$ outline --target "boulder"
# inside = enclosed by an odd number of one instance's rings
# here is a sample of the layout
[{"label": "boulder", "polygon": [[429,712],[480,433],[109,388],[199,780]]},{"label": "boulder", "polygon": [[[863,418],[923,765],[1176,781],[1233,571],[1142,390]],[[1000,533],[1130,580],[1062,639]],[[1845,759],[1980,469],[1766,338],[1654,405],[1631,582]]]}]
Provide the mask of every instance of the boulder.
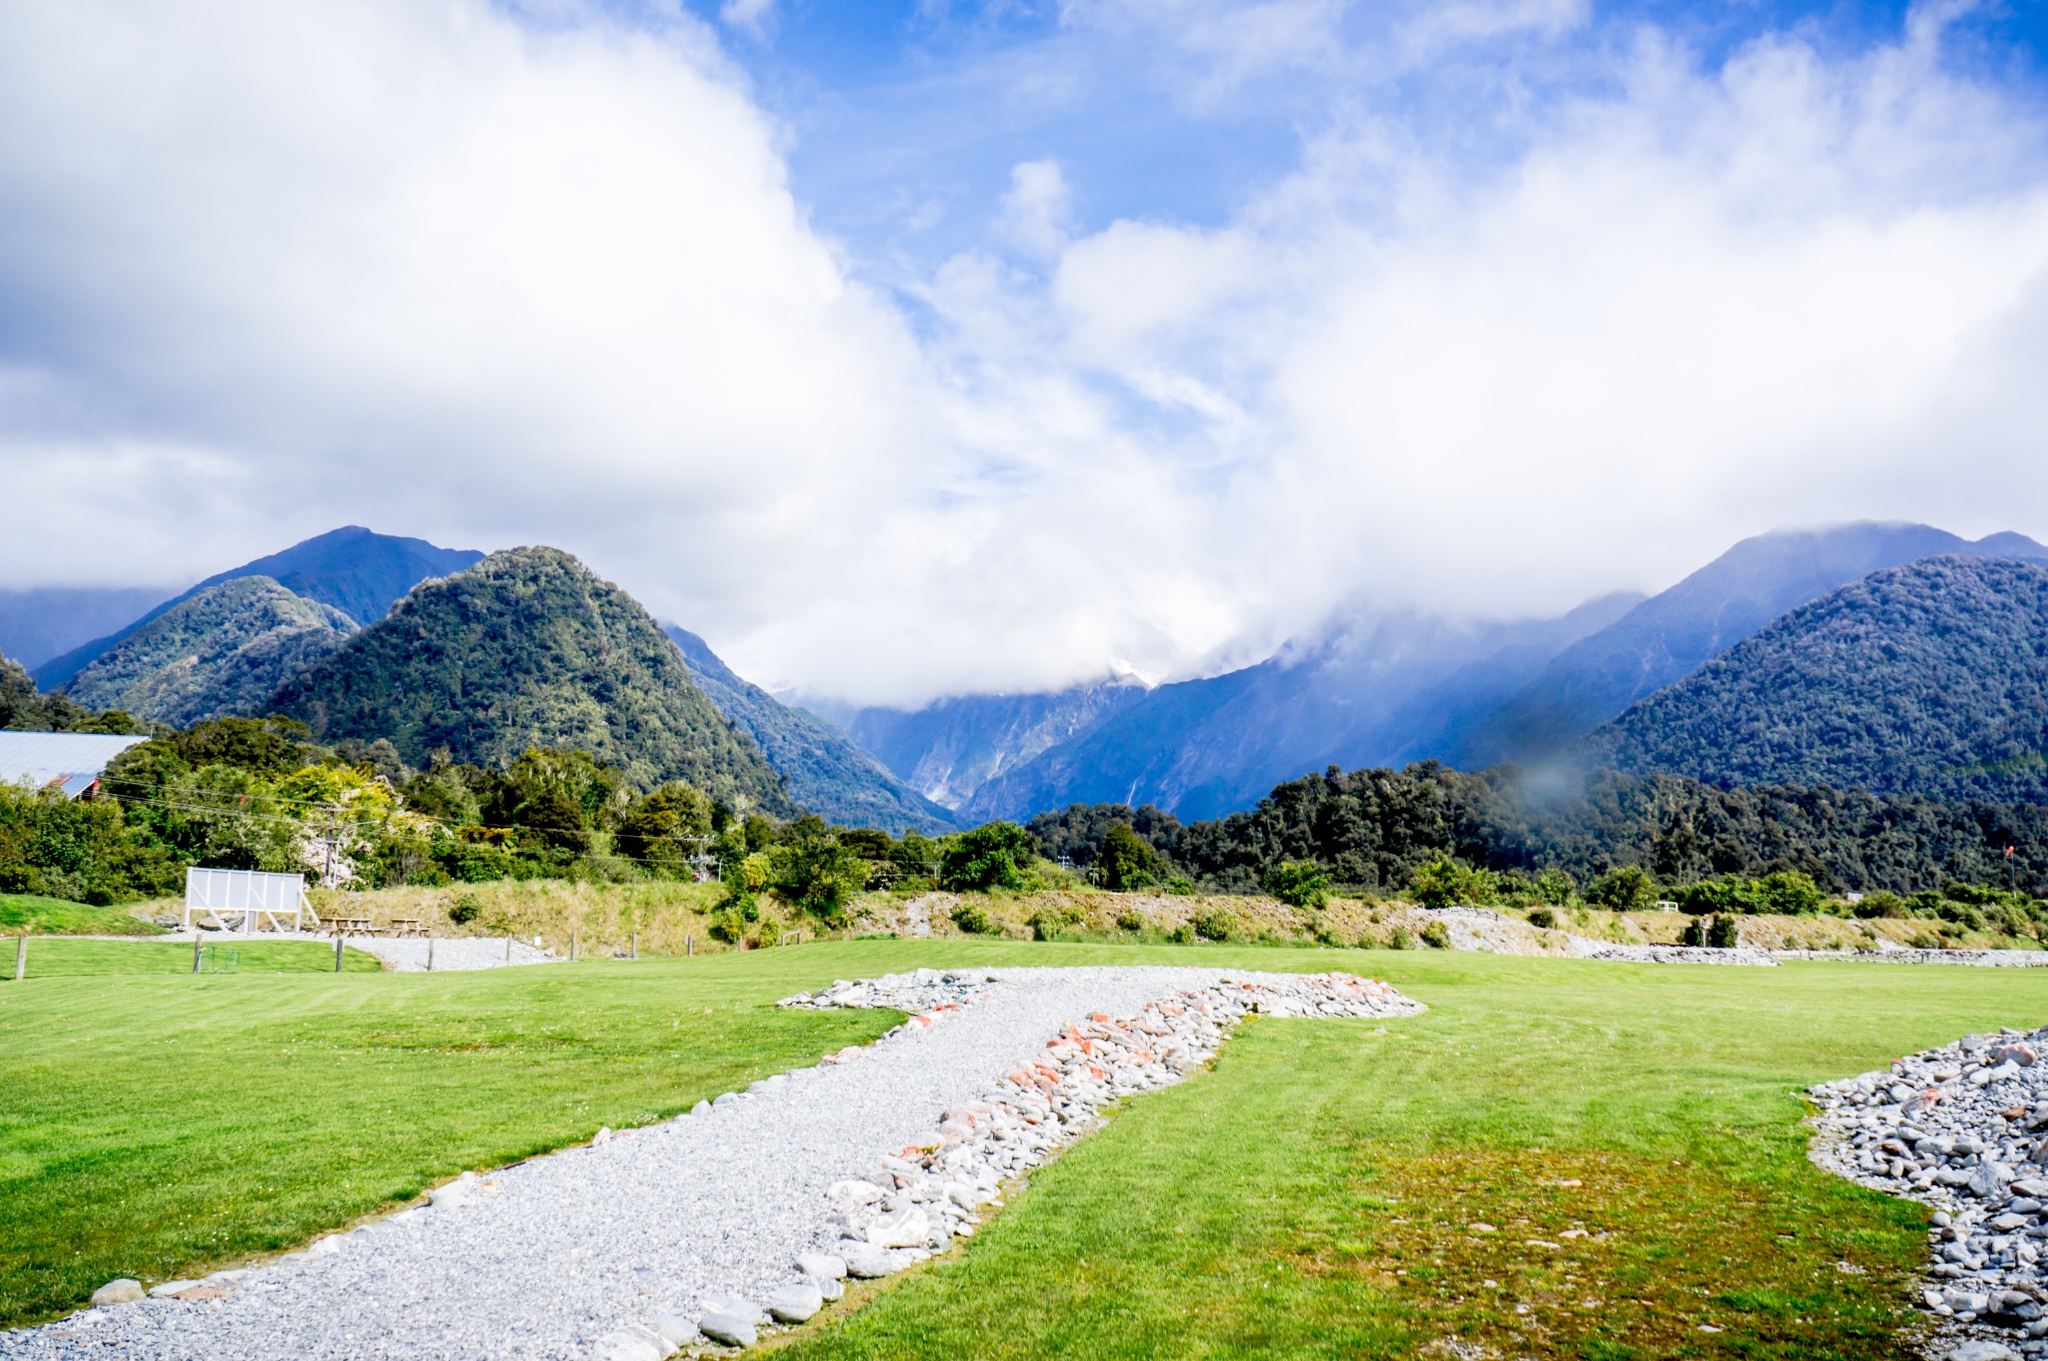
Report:
[{"label": "boulder", "polygon": [[809,1278],[842,1279],[847,1273],[846,1263],[839,1257],[822,1253],[802,1253],[797,1256],[795,1264],[798,1270]]},{"label": "boulder", "polygon": [[648,1329],[666,1341],[679,1347],[694,1341],[698,1335],[697,1325],[684,1318],[667,1313],[658,1313],[650,1316],[647,1325]]},{"label": "boulder", "polygon": [[822,1299],[827,1302],[836,1302],[844,1297],[845,1287],[839,1279],[824,1277],[807,1277],[807,1282],[820,1293]]},{"label": "boulder", "polygon": [[196,1280],[177,1280],[162,1283],[148,1290],[149,1298],[172,1298],[187,1290],[196,1288],[202,1283]]},{"label": "boulder", "polygon": [[139,1281],[128,1278],[118,1278],[105,1284],[92,1294],[90,1304],[96,1307],[139,1301],[145,1298],[145,1293]]},{"label": "boulder", "polygon": [[850,1277],[870,1279],[886,1276],[895,1270],[895,1263],[889,1252],[872,1244],[855,1240],[844,1240],[839,1246],[839,1255],[845,1263]]},{"label": "boulder", "polygon": [[759,1338],[754,1324],[747,1319],[731,1314],[714,1312],[706,1315],[698,1321],[698,1330],[709,1340],[726,1345],[745,1348],[754,1346]]},{"label": "boulder", "polygon": [[676,1344],[650,1330],[635,1326],[630,1326],[601,1337],[594,1346],[593,1351],[597,1361],[665,1361],[679,1349]]},{"label": "boulder", "polygon": [[797,1284],[783,1287],[771,1293],[765,1302],[769,1314],[780,1323],[793,1324],[806,1322],[822,1309],[824,1302],[821,1291],[808,1284]]},{"label": "boulder", "polygon": [[899,1212],[885,1216],[873,1224],[867,1231],[868,1241],[879,1248],[909,1248],[923,1245],[930,1235],[931,1225],[928,1217],[921,1207],[913,1205]]},{"label": "boulder", "polygon": [[1984,1340],[1971,1340],[1961,1344],[1946,1354],[1947,1361],[2019,1361],[2019,1355],[1999,1342]]}]

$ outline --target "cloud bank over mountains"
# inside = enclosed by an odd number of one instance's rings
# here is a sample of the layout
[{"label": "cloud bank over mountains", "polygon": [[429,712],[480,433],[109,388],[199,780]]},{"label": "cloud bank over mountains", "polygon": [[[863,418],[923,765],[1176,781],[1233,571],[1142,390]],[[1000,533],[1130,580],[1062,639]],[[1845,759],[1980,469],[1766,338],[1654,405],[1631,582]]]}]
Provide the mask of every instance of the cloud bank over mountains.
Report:
[{"label": "cloud bank over mountains", "polygon": [[1558,612],[1604,590],[1665,586],[1742,535],[1782,524],[1886,517],[2039,533],[2048,406],[2036,389],[2048,338],[2048,164],[2039,91],[1957,37],[1958,9],[1916,9],[1899,35],[1844,51],[1799,25],[1705,56],[1680,33],[1545,0],[1403,8],[1369,28],[1340,4],[1082,3],[1044,40],[990,59],[1044,100],[1050,54],[1146,53],[1125,69],[1191,120],[1227,120],[1235,101],[1284,97],[1302,110],[1290,158],[1213,221],[1134,211],[1100,219],[1059,153],[1021,155],[1003,169],[975,237],[932,256],[869,249],[825,225],[789,168],[801,136],[734,53],[775,33],[773,6],[738,6],[729,25],[684,13],[512,12],[478,3],[79,4],[0,9],[0,471],[18,513],[0,554],[7,583],[186,581],[346,520],[451,543],[560,545],[710,640],[743,675],[866,703],[1059,685],[1119,668],[1164,680],[1251,662],[1345,606],[1499,617]]}]

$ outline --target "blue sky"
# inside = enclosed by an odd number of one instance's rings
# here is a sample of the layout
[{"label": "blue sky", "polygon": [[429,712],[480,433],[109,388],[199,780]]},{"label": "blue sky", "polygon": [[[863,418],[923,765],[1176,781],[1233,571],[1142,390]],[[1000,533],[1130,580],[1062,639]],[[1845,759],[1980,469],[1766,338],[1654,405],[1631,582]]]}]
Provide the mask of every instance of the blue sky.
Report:
[{"label": "blue sky", "polygon": [[[899,256],[921,265],[984,242],[1014,164],[1051,157],[1064,169],[1079,231],[1097,230],[1122,217],[1216,227],[1300,162],[1305,142],[1350,119],[1389,117],[1475,170],[1523,151],[1534,119],[1561,100],[1613,90],[1611,55],[1650,29],[1683,46],[1708,71],[1765,35],[1794,33],[1827,56],[1845,60],[1901,39],[1906,4],[1594,3],[1554,27],[1520,26],[1411,64],[1387,59],[1392,32],[1432,6],[1332,5],[1331,47],[1218,81],[1216,57],[1172,53],[1167,36],[1180,16],[1212,6],[1167,6],[1135,20],[1103,12],[1117,7],[1038,2],[869,4],[776,0],[752,22],[720,21],[721,5],[698,2],[691,10],[724,31],[727,50],[793,137],[788,159],[795,189],[823,226],[884,272]],[[2038,92],[2048,4],[2024,0],[1971,8],[1948,23],[1944,46],[1952,67],[2019,92]]]},{"label": "blue sky", "polygon": [[1064,685],[1114,672],[1182,679],[1260,660],[1290,639],[1407,612],[1476,620],[1551,616],[1613,589],[1660,590],[1750,533],[1868,518],[2048,536],[2048,144],[2042,4],[1607,6],[1588,0],[1137,0],[866,6],[792,0],[76,0],[0,8],[0,476],[19,511],[0,545],[0,584],[184,584],[345,523],[480,549],[542,542],[573,551],[762,683],[865,704]]}]

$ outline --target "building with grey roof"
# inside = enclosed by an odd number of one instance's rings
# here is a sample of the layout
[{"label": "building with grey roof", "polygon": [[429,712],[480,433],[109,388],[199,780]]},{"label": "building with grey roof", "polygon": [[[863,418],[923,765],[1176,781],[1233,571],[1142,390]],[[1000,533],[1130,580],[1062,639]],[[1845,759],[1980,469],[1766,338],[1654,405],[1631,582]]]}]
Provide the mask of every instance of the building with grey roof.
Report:
[{"label": "building with grey roof", "polygon": [[67,798],[78,798],[94,790],[107,764],[120,752],[149,739],[144,735],[118,735],[0,731],[0,783],[25,784],[37,789],[61,788]]}]

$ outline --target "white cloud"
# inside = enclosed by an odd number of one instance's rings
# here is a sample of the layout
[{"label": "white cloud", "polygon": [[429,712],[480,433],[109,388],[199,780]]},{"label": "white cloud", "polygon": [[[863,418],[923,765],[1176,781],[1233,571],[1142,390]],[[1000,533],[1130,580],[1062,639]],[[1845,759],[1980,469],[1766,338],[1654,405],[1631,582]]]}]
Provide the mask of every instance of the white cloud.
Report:
[{"label": "white cloud", "polygon": [[[638,32],[585,16],[528,29],[480,1],[76,4],[0,9],[0,473],[16,511],[0,559],[7,581],[190,579],[348,521],[471,547],[556,542],[711,639],[749,676],[867,702],[1058,684],[1121,666],[1158,678],[1256,658],[1348,598],[1487,615],[1560,609],[1613,586],[1661,586],[1749,531],[1867,515],[2039,532],[2048,414],[2035,390],[2048,334],[2048,179],[2038,118],[2019,95],[1945,71],[1931,19],[1895,48],[1836,62],[1789,38],[1761,42],[1716,72],[1652,34],[1600,60],[1601,96],[1514,102],[1507,149],[1468,163],[1332,62],[1327,118],[1293,171],[1214,226],[1134,219],[1085,230],[1060,160],[1018,163],[988,239],[914,283],[923,332],[813,228],[785,179],[785,138],[694,20]],[[1315,66],[1344,15],[1316,5],[1157,5],[1187,20],[1177,51],[1215,59],[1206,99],[1246,71]],[[1401,9],[1384,27],[1395,48],[1568,31],[1584,17],[1569,4]],[[1068,32],[1153,17],[1073,11]]]}]

